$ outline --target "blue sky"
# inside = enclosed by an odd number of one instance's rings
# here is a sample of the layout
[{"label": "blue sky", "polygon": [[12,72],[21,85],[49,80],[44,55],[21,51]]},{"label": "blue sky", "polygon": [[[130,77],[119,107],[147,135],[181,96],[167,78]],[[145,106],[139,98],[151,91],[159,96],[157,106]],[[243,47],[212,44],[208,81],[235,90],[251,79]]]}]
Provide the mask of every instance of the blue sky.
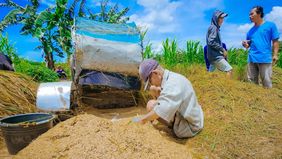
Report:
[{"label": "blue sky", "polygon": [[[176,39],[180,47],[184,47],[187,40],[194,40],[201,41],[202,45],[204,45],[207,28],[209,27],[211,17],[213,12],[218,9],[228,13],[230,15],[226,18],[221,30],[222,41],[226,43],[228,48],[233,47],[241,47],[240,44],[243,39],[245,39],[246,33],[253,25],[249,20],[248,14],[252,7],[258,5],[264,7],[265,16],[265,20],[275,22],[280,33],[280,41],[282,38],[282,0],[111,0],[112,4],[118,3],[120,8],[129,7],[130,9],[129,13],[126,15],[130,17],[130,20],[135,22],[140,26],[148,29],[148,32],[146,42],[150,41],[153,45],[153,49],[156,51],[161,51],[161,42],[167,38]],[[39,45],[37,39],[27,36],[23,36],[19,34],[20,26],[14,26],[5,30],[8,34],[9,38],[15,45],[19,54],[23,57],[36,61],[41,61],[43,60],[41,51],[32,49]],[[95,0],[87,0],[86,6],[90,8],[97,8],[99,1]],[[44,8],[55,3],[55,0],[41,0],[41,8]],[[0,20],[7,13],[7,9],[0,8]],[[24,5],[27,0],[13,0]],[[0,0],[1,3],[4,0]]]}]

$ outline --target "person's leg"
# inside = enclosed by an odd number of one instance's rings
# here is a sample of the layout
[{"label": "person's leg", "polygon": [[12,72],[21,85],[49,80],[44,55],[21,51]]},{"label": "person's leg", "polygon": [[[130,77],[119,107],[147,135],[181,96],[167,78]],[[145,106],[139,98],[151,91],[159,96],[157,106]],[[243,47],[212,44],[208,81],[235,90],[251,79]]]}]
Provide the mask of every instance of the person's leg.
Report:
[{"label": "person's leg", "polygon": [[263,63],[264,64],[260,64],[258,65],[259,69],[259,73],[262,80],[262,84],[264,88],[272,88],[272,79],[271,81],[272,75],[272,65],[270,62],[269,64]]},{"label": "person's leg", "polygon": [[228,79],[232,79],[232,71],[228,71],[227,73],[226,71],[226,75]]},{"label": "person's leg", "polygon": [[215,71],[215,67],[212,63],[211,65],[210,63],[208,72],[212,72]]},{"label": "person's leg", "polygon": [[192,137],[198,132],[193,132],[190,125],[186,119],[178,112],[176,112],[174,121],[173,126],[173,133],[177,136],[175,137],[182,138],[187,138]]},{"label": "person's leg", "polygon": [[209,71],[210,64],[207,57],[206,58],[206,54],[205,56],[204,60],[205,58],[206,70]]},{"label": "person's leg", "polygon": [[259,72],[258,65],[255,63],[248,63],[247,74],[248,80],[253,83],[258,84],[259,84],[258,75],[259,77]]},{"label": "person's leg", "polygon": [[221,59],[219,60],[214,63],[215,67],[221,71],[226,72],[227,74],[227,76],[230,80],[232,77],[232,69],[233,69],[231,65],[224,59]]}]

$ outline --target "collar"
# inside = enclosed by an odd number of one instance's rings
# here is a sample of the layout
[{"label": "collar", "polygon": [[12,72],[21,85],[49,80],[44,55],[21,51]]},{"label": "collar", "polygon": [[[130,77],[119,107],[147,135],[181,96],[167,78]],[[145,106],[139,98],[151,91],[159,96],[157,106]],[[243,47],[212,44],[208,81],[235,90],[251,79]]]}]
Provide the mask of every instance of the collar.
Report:
[{"label": "collar", "polygon": [[169,73],[170,71],[166,69],[165,68],[162,81],[161,86],[161,90],[168,79],[169,77]]}]

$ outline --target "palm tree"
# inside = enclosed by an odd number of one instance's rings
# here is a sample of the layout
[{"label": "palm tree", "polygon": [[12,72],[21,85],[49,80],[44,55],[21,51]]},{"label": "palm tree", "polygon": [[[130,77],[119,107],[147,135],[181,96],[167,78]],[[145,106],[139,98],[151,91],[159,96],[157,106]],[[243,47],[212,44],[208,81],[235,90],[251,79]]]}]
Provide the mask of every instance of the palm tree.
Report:
[{"label": "palm tree", "polygon": [[[38,8],[39,4],[38,0],[30,0],[31,4],[26,5],[26,7],[23,7],[15,3],[10,0],[5,0],[5,3],[0,3],[0,7],[8,7],[13,9],[4,17],[0,24],[0,31],[2,31],[7,27],[14,24],[23,24],[23,26],[21,29],[20,33],[23,35],[31,35],[34,37],[38,38],[41,43],[41,46],[36,47],[38,48],[42,48],[44,50],[46,63],[47,63],[49,69],[54,69],[53,55],[52,48],[52,44],[50,45],[51,41],[50,30],[46,30],[38,25],[39,22],[40,24],[40,14],[37,13]],[[48,12],[50,12],[49,9]]]},{"label": "palm tree", "polygon": [[[24,20],[24,17],[20,15],[24,15],[24,14],[27,9],[15,3],[10,0],[5,0],[5,3],[0,3],[0,7],[8,7],[13,8],[4,18],[1,22],[0,25],[0,31],[2,31],[7,27],[10,25],[12,25],[20,23]],[[30,8],[29,8],[30,10],[32,9]]]},{"label": "palm tree", "polygon": [[102,22],[113,23],[124,23],[128,21],[129,19],[129,17],[125,17],[125,16],[129,10],[128,6],[120,11],[119,12],[118,4],[116,4],[113,6],[109,7],[108,4],[109,0],[102,0],[100,3],[100,12],[95,14],[92,13],[90,9],[88,9],[89,17],[91,19]]}]

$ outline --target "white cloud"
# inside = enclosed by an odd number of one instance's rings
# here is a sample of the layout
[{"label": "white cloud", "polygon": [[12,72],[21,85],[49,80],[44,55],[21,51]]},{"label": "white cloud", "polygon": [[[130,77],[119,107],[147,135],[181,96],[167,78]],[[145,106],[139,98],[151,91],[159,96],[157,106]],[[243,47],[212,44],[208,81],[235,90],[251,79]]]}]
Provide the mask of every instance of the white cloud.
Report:
[{"label": "white cloud", "polygon": [[208,3],[204,0],[199,0],[195,1],[189,0],[180,0],[176,1],[166,0],[137,0],[137,4],[143,7],[143,11],[134,14],[130,16],[130,20],[136,22],[138,26],[148,29],[147,37],[152,41],[153,46],[152,46],[155,51],[159,51],[162,49],[161,44],[166,38],[173,39],[177,39],[180,48],[185,47],[186,41],[189,40],[193,40],[200,41],[205,45],[205,38],[206,30],[210,23],[210,20],[206,21],[206,11],[215,8],[224,9],[223,2],[220,0],[215,0]]},{"label": "white cloud", "polygon": [[248,23],[245,24],[237,26],[239,27],[236,29],[242,33],[246,34],[251,28],[253,25],[254,24]]},{"label": "white cloud", "polygon": [[209,10],[215,8],[217,8],[224,9],[224,8],[223,4],[221,0],[217,0],[209,1],[208,2],[205,0],[194,0],[186,1],[182,0],[184,1],[182,7],[183,5],[183,8],[187,13],[188,14],[190,19],[194,19],[198,18],[203,19],[203,18],[205,15],[204,11]]},{"label": "white cloud", "polygon": [[152,50],[156,53],[160,53],[162,51],[163,47],[162,46],[162,42],[160,41],[154,41],[150,42],[152,43]]},{"label": "white cloud", "polygon": [[155,1],[147,0],[136,0],[139,5],[144,7],[144,11],[143,12],[138,14],[134,14],[130,17],[131,21],[136,21],[137,25],[142,26],[148,28],[150,32],[168,33],[173,32],[177,32],[177,28],[179,27],[178,23],[176,23],[175,18],[175,13],[176,9],[180,6],[181,2],[170,2],[167,0],[153,0]]},{"label": "white cloud", "polygon": [[241,42],[246,39],[246,35],[249,30],[250,30],[253,25],[252,23],[248,23],[240,25],[229,23],[227,23],[223,25],[222,30],[222,41],[225,42],[228,48],[234,47],[239,48],[237,47],[241,48],[242,47]]},{"label": "white cloud", "polygon": [[249,30],[247,29],[253,25],[251,24],[246,24],[240,25],[226,22],[226,24],[225,22],[221,28],[221,36],[222,42],[224,42],[229,50],[230,48],[234,47],[239,48],[243,46],[241,44],[242,40],[245,40],[247,31]]},{"label": "white cloud", "polygon": [[[191,1],[193,0],[180,0],[176,1],[162,0],[137,0],[137,2],[140,6],[144,7],[143,11],[136,13],[130,17],[132,21],[134,21],[140,26],[147,27],[148,29],[147,37],[152,40],[154,50],[161,50],[161,41],[165,40],[165,38],[174,38],[178,40],[180,49],[184,47],[187,40],[194,40],[201,41],[201,45],[205,45],[205,41],[206,31],[210,23],[210,19],[212,15],[206,15],[207,11],[209,12],[214,9],[218,9],[224,11],[225,7],[223,1],[219,0],[215,0],[207,3],[207,1],[203,0]],[[252,23],[238,24],[234,23],[230,23],[227,18],[221,30],[222,41],[226,43],[228,48],[235,47],[241,47],[241,41],[245,39],[246,35],[249,30],[253,25]],[[266,20],[275,22],[278,28],[280,33],[282,33],[282,7],[275,6],[270,13],[266,14]],[[280,34],[280,38],[282,39],[282,34]]]},{"label": "white cloud", "polygon": [[267,21],[271,21],[275,23],[277,27],[280,34],[280,39],[282,39],[282,7],[281,7],[275,6],[277,7],[273,7],[271,12],[265,16],[265,18]]}]

